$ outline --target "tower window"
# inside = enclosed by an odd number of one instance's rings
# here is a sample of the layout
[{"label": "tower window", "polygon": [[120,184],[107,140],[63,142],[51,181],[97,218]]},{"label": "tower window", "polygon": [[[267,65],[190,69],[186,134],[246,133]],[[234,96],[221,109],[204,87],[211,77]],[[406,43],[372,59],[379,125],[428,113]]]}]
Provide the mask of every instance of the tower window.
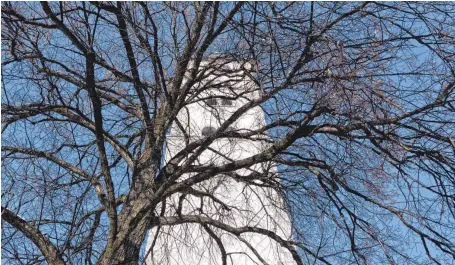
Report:
[{"label": "tower window", "polygon": [[204,136],[208,136],[213,134],[217,131],[216,130],[215,128],[210,126],[207,126],[203,128],[202,131],[202,135]]},{"label": "tower window", "polygon": [[215,98],[210,98],[206,100],[206,104],[210,106],[216,106],[217,104],[217,99]]},{"label": "tower window", "polygon": [[233,105],[233,101],[231,99],[227,99],[223,98],[222,101],[222,105],[225,106],[231,106]]}]

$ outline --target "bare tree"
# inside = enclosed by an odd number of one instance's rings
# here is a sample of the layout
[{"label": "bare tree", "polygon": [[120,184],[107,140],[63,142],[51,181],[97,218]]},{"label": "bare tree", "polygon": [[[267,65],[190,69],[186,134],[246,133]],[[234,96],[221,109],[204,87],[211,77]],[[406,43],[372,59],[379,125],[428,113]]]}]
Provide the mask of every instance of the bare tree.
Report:
[{"label": "bare tree", "polygon": [[[229,258],[218,235],[219,231],[242,239],[243,234],[256,233],[271,238],[290,252],[296,264],[452,264],[455,257],[455,44],[455,3],[361,2],[345,3],[223,2],[130,2],[2,2],[2,261],[9,264],[141,264],[149,251],[141,251],[148,231],[163,227],[185,227],[189,224],[199,225],[219,251],[213,263],[228,264]],[[201,192],[200,185],[220,176],[253,187],[268,187],[283,195],[293,223],[292,239],[255,225],[235,226],[221,218],[235,206],[225,204],[212,192]],[[190,105],[211,100],[243,100],[213,131],[203,136],[180,119]],[[268,142],[262,152],[244,158],[225,160],[221,163],[199,162],[202,152],[213,151],[213,143],[222,139]],[[176,210],[172,216],[166,209],[166,201],[192,195],[216,206],[219,218],[211,218],[202,212],[189,215]],[[230,94],[207,94],[214,89],[229,88],[245,76],[260,89],[259,97],[251,98],[232,87]],[[267,124],[255,129],[233,127],[238,120],[254,108],[263,109]],[[179,128],[182,138],[180,151],[164,159],[171,127]],[[254,71],[237,71],[223,66],[219,61],[253,65]],[[242,174],[238,173],[257,165],[271,165],[264,170]],[[254,252],[260,262],[262,253]],[[251,193],[244,192],[247,201]]]}]

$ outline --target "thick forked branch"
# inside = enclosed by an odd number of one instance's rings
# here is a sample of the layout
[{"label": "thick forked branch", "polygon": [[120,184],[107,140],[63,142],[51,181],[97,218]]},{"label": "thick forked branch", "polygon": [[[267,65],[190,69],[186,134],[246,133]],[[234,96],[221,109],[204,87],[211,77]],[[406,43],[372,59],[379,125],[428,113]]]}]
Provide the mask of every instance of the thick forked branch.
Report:
[{"label": "thick forked branch", "polygon": [[44,11],[51,19],[57,26],[72,42],[79,50],[85,54],[86,54],[88,50],[87,48],[73,32],[60,20],[57,17],[53,12],[50,7],[48,2],[42,0],[41,5]]},{"label": "thick forked branch", "polygon": [[146,128],[144,129],[147,133],[147,139],[148,147],[154,142],[153,126],[147,100],[144,92],[145,88],[140,79],[139,75],[138,66],[134,54],[133,48],[131,42],[129,38],[128,33],[126,22],[122,14],[122,6],[121,2],[117,2],[117,7],[114,12],[117,18],[119,31],[126,51],[127,56],[134,82],[134,87],[140,102],[140,106],[142,111],[142,114]]},{"label": "thick forked branch", "polygon": [[48,263],[51,265],[66,265],[59,251],[50,241],[50,240],[43,235],[40,230],[29,224],[23,219],[10,210],[2,206],[2,214],[1,212],[2,219],[10,224],[20,231],[38,247]]},{"label": "thick forked branch", "polygon": [[188,187],[194,185],[210,178],[218,174],[226,172],[234,171],[241,168],[247,168],[251,166],[271,159],[277,155],[281,151],[285,149],[299,138],[308,136],[312,133],[315,127],[313,126],[301,126],[285,137],[284,139],[260,153],[247,158],[231,162],[224,165],[203,170],[203,172],[177,183],[165,182],[160,186],[152,196],[148,196],[136,201],[137,206],[133,208],[126,218],[124,231],[119,234],[118,241],[113,248],[114,251],[120,247],[122,241],[126,239],[129,233],[134,230],[136,224],[137,224],[150,212],[152,207],[163,198],[170,196],[179,191],[184,190]]},{"label": "thick forked branch", "polygon": [[95,88],[95,55],[92,50],[86,54],[86,87],[89,92],[92,103],[95,123],[95,132],[99,154],[101,162],[101,166],[107,192],[107,197],[105,205],[110,221],[110,226],[107,245],[110,246],[113,242],[117,233],[117,214],[114,187],[106,151],[104,144],[105,139],[104,135],[102,111],[102,104]]}]

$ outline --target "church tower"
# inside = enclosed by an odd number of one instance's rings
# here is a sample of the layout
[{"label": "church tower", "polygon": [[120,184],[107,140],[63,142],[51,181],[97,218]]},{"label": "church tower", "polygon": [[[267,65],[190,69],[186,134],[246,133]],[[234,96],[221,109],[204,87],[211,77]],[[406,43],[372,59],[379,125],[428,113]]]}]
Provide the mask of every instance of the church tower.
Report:
[{"label": "church tower", "polygon": [[[178,115],[178,121],[173,124],[166,143],[166,161],[170,160],[189,143],[206,139],[214,134],[218,136],[199,157],[193,165],[220,165],[250,157],[267,148],[269,139],[264,128],[266,124],[262,108],[258,105],[239,115],[238,110],[262,96],[260,87],[253,82],[251,76],[254,65],[248,62],[243,63],[219,58],[207,58],[201,63],[200,72],[205,75],[203,84],[197,84],[192,87],[187,99],[190,103],[182,109]],[[239,231],[245,227],[253,227],[269,231],[284,240],[291,239],[291,223],[282,197],[277,188],[276,177],[269,178],[276,173],[276,169],[272,163],[260,163],[249,168],[217,175],[203,182],[188,188],[187,192],[177,194],[167,199],[162,211],[155,215],[174,216],[198,216],[215,220]],[[149,231],[146,248],[146,265],[220,265],[295,264],[290,251],[275,240],[261,233],[246,232],[232,233],[218,227],[193,222],[170,226],[155,227]],[[234,116],[238,118],[228,126],[221,130],[223,124]],[[249,180],[247,176],[255,176],[255,180]],[[192,176],[181,176],[184,179]]]}]

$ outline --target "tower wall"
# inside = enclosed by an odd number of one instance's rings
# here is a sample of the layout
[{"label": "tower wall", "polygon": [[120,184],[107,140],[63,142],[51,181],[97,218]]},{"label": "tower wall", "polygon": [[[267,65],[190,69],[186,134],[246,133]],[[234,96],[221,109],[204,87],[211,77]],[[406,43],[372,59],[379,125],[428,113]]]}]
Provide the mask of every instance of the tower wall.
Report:
[{"label": "tower wall", "polygon": [[[239,236],[221,230],[212,226],[204,227],[199,224],[192,223],[151,229],[147,242],[147,265],[154,265],[207,265],[222,264],[222,252],[218,244],[222,242],[227,258],[227,264],[239,265],[260,264],[295,264],[289,252],[275,241],[266,236],[255,233],[244,233]],[[219,175],[192,187],[198,194],[211,194],[207,197],[177,194],[166,200],[165,216],[176,216],[179,208],[182,215],[197,215],[211,218],[236,228],[246,226],[264,228],[287,240],[291,238],[291,224],[281,196],[275,189],[261,186],[259,181],[250,182],[228,175]],[[205,127],[217,128],[240,108],[260,96],[260,88],[238,70],[242,66],[237,63],[229,63],[223,66],[233,70],[233,75],[229,78],[219,74],[207,75],[206,85],[215,87],[204,91],[199,91],[196,84],[194,92],[190,94],[188,100],[192,102],[178,114],[179,126],[173,124],[167,142],[165,159],[168,161],[184,148],[187,141],[191,142],[206,137],[203,133]],[[265,126],[264,112],[258,105],[242,115],[229,127],[234,136],[215,140],[194,164],[199,165],[220,165],[252,156],[267,148],[269,139],[264,135],[255,139],[240,139],[235,137],[235,133],[245,133]],[[242,177],[254,173],[276,174],[276,170],[272,163],[263,163],[234,172]],[[223,105],[222,100],[232,99],[231,105]],[[217,99],[217,104],[213,105],[213,98]],[[182,176],[182,180],[190,176]],[[190,137],[185,141],[185,135]],[[227,82],[233,78],[234,82]],[[184,128],[185,133],[179,128]],[[217,239],[212,238],[215,234]]]}]

